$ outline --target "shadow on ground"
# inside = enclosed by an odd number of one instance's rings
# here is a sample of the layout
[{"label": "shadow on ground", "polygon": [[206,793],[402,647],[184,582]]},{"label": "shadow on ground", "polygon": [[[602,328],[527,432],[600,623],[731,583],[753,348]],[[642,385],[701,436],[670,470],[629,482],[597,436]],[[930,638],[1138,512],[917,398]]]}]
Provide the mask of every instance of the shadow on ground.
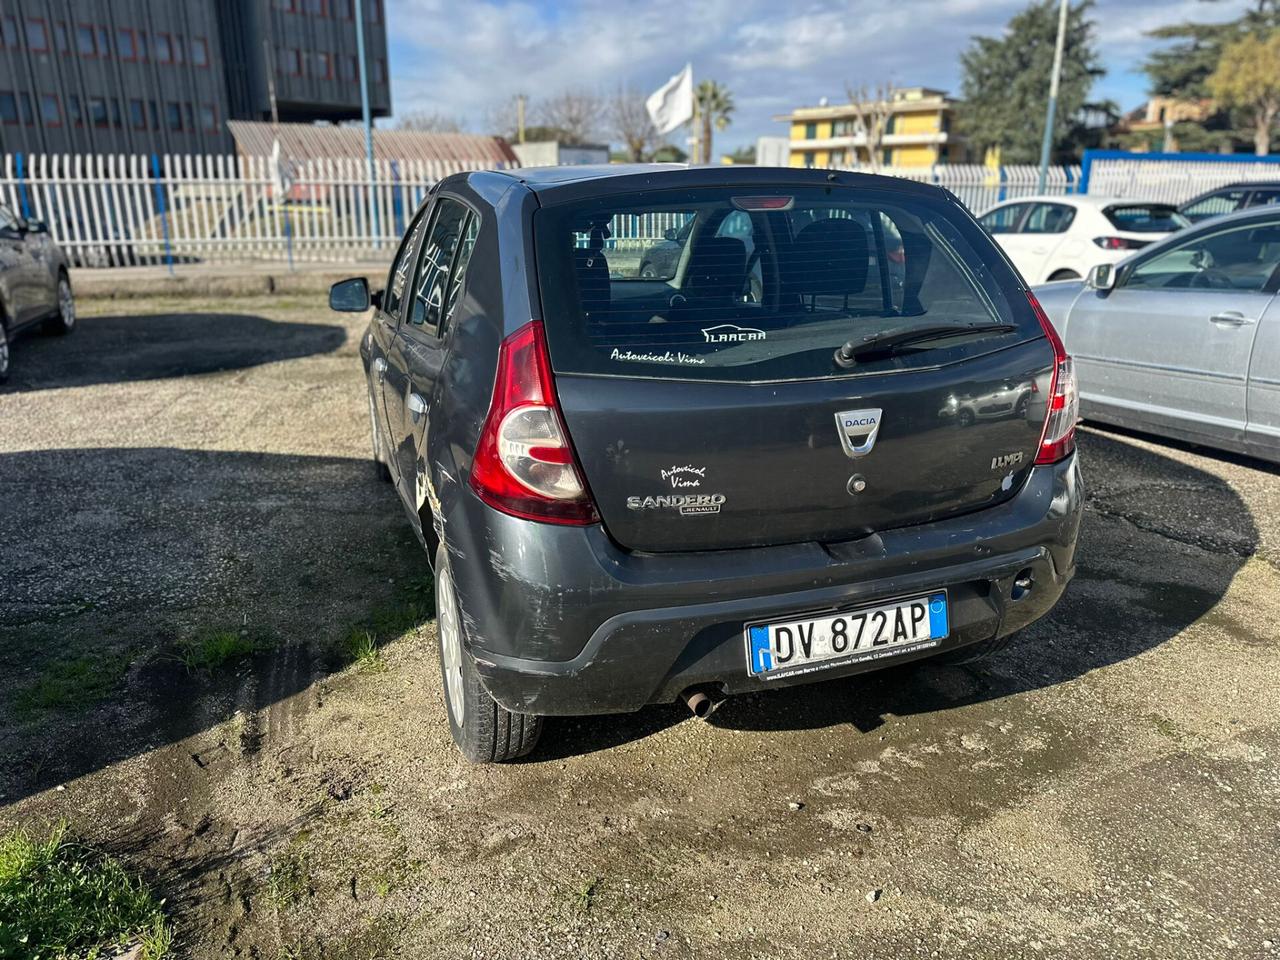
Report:
[{"label": "shadow on ground", "polygon": [[[395,495],[366,460],[150,448],[32,451],[0,456],[0,756],[0,795],[6,803],[186,738],[238,714],[245,716],[306,690],[345,661],[332,653],[345,635],[402,604],[430,596],[427,560],[405,523]],[[259,650],[253,658],[215,671],[190,670],[172,654],[181,642],[213,631],[243,635]],[[252,753],[255,732],[248,730],[237,749]]]},{"label": "shadow on ground", "polygon": [[98,316],[82,318],[73,334],[65,337],[44,336],[36,332],[18,337],[12,345],[11,380],[0,392],[13,392],[110,383],[143,381],[233,370],[338,350],[347,337],[341,325],[279,322],[255,315],[205,313]]},{"label": "shadow on ground", "polygon": [[[1058,684],[1133,657],[1162,644],[1210,611],[1227,591],[1237,571],[1258,548],[1259,532],[1247,504],[1224,480],[1191,465],[1104,434],[1088,433],[1081,437],[1081,456],[1090,502],[1081,531],[1076,578],[1057,607],[1047,617],[1020,633],[998,657],[971,665],[949,666],[926,661],[855,677],[731,698],[709,719],[712,726],[746,730],[814,729],[845,725],[864,734],[879,727],[885,717],[932,713]],[[653,706],[633,716],[549,720],[543,744],[529,759],[533,763],[609,748],[650,735],[690,717],[682,706]],[[1265,469],[1269,466],[1244,458],[1242,464]]]}]

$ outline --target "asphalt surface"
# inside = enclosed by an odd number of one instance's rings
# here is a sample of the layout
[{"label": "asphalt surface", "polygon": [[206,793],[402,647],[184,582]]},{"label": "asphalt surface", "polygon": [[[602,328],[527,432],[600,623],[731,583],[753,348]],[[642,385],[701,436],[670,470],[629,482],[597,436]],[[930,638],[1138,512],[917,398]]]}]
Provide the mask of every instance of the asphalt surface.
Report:
[{"label": "asphalt surface", "polygon": [[[704,724],[671,705],[625,717],[549,721],[545,742],[525,764],[471,768],[453,750],[442,710],[427,566],[391,491],[372,475],[356,346],[358,323],[329,313],[313,301],[276,299],[101,304],[69,339],[25,337],[14,348],[14,378],[0,399],[0,827],[60,819],[134,863],[168,900],[182,957],[229,957],[1140,957],[1280,957],[1280,723],[1280,470],[1259,462],[1093,429],[1082,433],[1081,454],[1090,495],[1075,581],[1055,613],[1020,636],[1000,659],[966,668],[927,665],[732,700]],[[182,662],[182,651],[214,630],[252,640],[254,656],[209,670]],[[344,639],[356,628],[381,640],[379,656],[351,666]]]}]

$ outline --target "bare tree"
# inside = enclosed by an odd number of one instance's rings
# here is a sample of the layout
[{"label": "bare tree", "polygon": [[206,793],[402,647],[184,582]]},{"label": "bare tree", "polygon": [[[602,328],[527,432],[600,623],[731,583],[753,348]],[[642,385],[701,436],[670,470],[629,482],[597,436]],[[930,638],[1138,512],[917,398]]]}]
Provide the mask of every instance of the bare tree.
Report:
[{"label": "bare tree", "polygon": [[462,131],[462,125],[458,118],[442,113],[431,111],[415,111],[402,116],[397,123],[397,129],[442,133],[457,133]]},{"label": "bare tree", "polygon": [[665,141],[653,124],[645,104],[645,98],[642,94],[634,93],[622,85],[608,104],[608,115],[611,131],[622,144],[630,159],[635,162],[646,161]]},{"label": "bare tree", "polygon": [[541,126],[555,129],[560,133],[563,142],[568,145],[577,145],[588,143],[593,136],[598,134],[605,114],[604,105],[600,97],[593,92],[582,90],[566,90],[540,103],[536,113]]},{"label": "bare tree", "polygon": [[[893,109],[893,87],[888,83],[877,83],[873,92],[864,84],[854,87],[850,85],[846,86],[846,93],[853,111],[857,128],[855,135],[861,132],[864,136],[869,165],[874,169],[880,167],[881,147]],[[857,150],[855,145],[851,162],[858,163]]]}]

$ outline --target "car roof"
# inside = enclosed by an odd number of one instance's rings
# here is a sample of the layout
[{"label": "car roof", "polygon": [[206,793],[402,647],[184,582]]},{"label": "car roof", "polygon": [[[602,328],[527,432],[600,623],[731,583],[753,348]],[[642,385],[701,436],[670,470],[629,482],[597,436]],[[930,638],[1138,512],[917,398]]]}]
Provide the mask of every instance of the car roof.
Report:
[{"label": "car roof", "polygon": [[1271,189],[1280,187],[1280,179],[1271,179],[1267,180],[1243,181],[1236,181],[1220,185],[1204,192],[1210,194],[1230,189],[1254,188]]},{"label": "car roof", "polygon": [[741,164],[731,165],[653,164],[606,164],[520,168],[497,172],[518,182],[538,195],[593,195],[668,187],[777,185],[781,184],[814,185],[837,184],[937,196],[945,192],[935,186],[901,178],[817,168],[773,167]]},{"label": "car roof", "polygon": [[993,205],[990,209],[1017,203],[1034,203],[1038,202],[1063,204],[1080,208],[1100,209],[1115,205],[1135,205],[1158,204],[1164,206],[1175,206],[1170,202],[1145,198],[1108,195],[1082,194],[1034,194],[1032,195],[1010,198]]}]

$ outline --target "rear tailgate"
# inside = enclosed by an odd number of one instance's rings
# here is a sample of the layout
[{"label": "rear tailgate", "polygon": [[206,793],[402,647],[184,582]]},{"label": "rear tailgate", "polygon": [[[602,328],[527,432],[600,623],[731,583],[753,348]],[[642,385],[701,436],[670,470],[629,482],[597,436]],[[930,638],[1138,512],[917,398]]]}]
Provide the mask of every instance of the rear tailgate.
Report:
[{"label": "rear tailgate", "polygon": [[[982,231],[952,202],[929,203],[851,191],[843,198],[786,189],[775,204],[705,188],[687,195],[608,198],[549,217],[539,210],[538,240],[544,315],[560,407],[588,486],[610,535],[624,547],[644,551],[717,549],[803,541],[836,541],[990,506],[1013,496],[1032,466],[1042,431],[1055,356],[1015,279]],[[688,216],[696,220],[674,278],[656,281],[628,274],[644,252],[608,242],[610,237],[642,233],[646,215],[661,223]],[[1004,330],[931,340],[863,358],[844,369],[832,357],[844,342],[887,329],[1003,322]]]}]

